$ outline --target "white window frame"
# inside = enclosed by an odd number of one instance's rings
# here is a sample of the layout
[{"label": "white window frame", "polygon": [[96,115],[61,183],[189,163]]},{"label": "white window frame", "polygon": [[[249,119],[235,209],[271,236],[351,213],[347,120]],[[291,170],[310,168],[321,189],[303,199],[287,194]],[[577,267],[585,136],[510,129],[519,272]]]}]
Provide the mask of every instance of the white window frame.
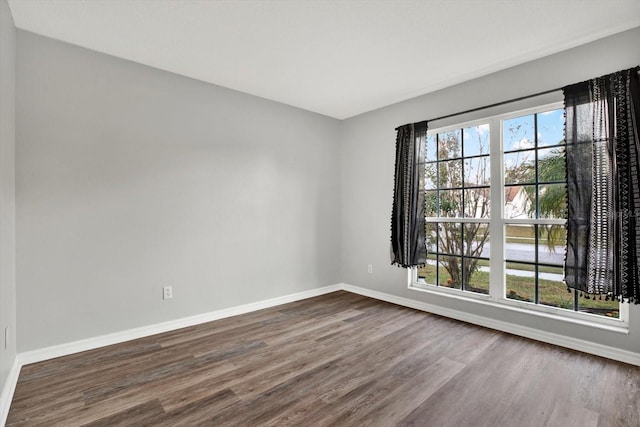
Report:
[{"label": "white window frame", "polygon": [[490,189],[490,218],[457,218],[429,217],[427,221],[466,223],[490,223],[491,241],[489,264],[490,272],[489,295],[460,289],[456,289],[419,282],[417,268],[408,269],[408,288],[415,291],[430,293],[520,312],[524,311],[533,315],[621,332],[628,333],[629,315],[628,304],[619,304],[619,315],[617,319],[603,316],[506,298],[504,239],[505,224],[566,224],[566,219],[503,219],[504,209],[503,132],[502,121],[513,118],[563,108],[563,102],[552,102],[507,112],[485,116],[430,129],[428,134],[445,132],[480,125],[488,124],[490,128],[490,174],[492,182]]}]

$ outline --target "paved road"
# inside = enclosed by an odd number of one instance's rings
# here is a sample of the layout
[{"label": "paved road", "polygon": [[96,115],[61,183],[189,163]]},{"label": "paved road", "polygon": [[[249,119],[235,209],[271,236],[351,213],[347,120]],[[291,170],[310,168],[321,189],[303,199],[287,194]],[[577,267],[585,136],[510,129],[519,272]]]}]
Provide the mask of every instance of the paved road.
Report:
[{"label": "paved road", "polygon": [[[564,281],[564,273],[549,273],[541,272],[537,275],[540,279],[554,281]],[[506,274],[509,275],[523,277],[535,277],[535,272],[531,271],[511,269],[506,269]],[[479,267],[479,270],[485,272],[490,272],[490,267]]]},{"label": "paved road", "polygon": [[[534,245],[530,244],[510,243],[506,243],[505,248],[505,259],[512,261],[526,261],[531,262],[535,261]],[[564,246],[555,246],[552,251],[546,244],[539,244],[539,257],[538,262],[562,265],[564,261],[564,254],[565,250]],[[489,257],[490,253],[490,242],[487,242],[483,247],[481,255],[483,257]]]}]

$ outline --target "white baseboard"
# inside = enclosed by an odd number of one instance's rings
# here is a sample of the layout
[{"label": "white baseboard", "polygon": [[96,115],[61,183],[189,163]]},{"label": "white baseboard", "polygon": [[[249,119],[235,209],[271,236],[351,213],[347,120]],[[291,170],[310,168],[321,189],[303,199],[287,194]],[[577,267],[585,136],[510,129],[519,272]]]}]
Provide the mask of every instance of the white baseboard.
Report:
[{"label": "white baseboard", "polygon": [[86,339],[21,353],[18,356],[20,363],[24,365],[102,347],[179,329],[242,314],[276,306],[325,294],[340,290],[342,285],[331,285],[284,296],[214,311],[151,325]]},{"label": "white baseboard", "polygon": [[558,334],[548,332],[537,329],[497,320],[427,303],[346,284],[340,284],[343,290],[384,301],[462,321],[524,337],[575,350],[615,360],[634,365],[640,366],[640,354],[633,352]]},{"label": "white baseboard", "polygon": [[5,426],[14,392],[16,387],[21,367],[18,358],[16,357],[9,372],[8,376],[0,394],[0,426]]}]

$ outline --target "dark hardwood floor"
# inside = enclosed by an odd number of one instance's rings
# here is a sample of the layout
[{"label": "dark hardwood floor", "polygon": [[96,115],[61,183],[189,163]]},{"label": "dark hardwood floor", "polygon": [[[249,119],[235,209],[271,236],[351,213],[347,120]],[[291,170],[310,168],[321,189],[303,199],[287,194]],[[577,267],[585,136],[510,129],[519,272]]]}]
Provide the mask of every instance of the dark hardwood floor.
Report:
[{"label": "dark hardwood floor", "polygon": [[8,419],[8,426],[36,425],[59,426],[196,426],[285,426],[358,425],[387,426],[640,426],[640,368],[540,343],[345,292],[336,293],[26,366],[21,371]]}]

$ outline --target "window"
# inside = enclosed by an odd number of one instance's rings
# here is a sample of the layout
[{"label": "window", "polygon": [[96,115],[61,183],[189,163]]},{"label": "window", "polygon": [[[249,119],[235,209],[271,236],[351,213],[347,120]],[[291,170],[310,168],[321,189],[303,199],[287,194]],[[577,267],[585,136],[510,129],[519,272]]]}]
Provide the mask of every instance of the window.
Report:
[{"label": "window", "polygon": [[428,135],[427,144],[426,175],[426,216],[432,218],[427,224],[427,243],[432,264],[421,270],[423,279],[441,286],[488,294],[489,288],[487,269],[489,256],[486,250],[489,244],[490,185],[489,128],[485,123],[480,125]]},{"label": "window", "polygon": [[427,138],[425,191],[427,226],[428,264],[414,273],[414,287],[433,290],[446,288],[502,303],[569,315],[576,312],[616,319],[620,317],[619,302],[585,298],[573,291],[569,292],[563,280],[563,268],[566,240],[566,178],[564,152],[564,113],[561,103],[512,114],[506,114],[454,127],[430,130]]}]

